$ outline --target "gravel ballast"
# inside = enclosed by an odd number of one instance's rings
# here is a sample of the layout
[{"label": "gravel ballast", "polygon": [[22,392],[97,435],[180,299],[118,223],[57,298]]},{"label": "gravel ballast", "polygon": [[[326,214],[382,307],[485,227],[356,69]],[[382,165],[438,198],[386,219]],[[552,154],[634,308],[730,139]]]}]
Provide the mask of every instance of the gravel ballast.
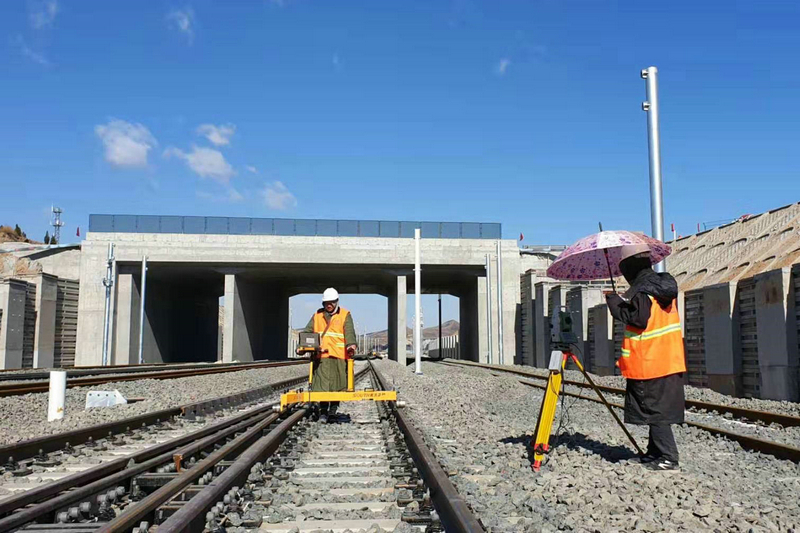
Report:
[{"label": "gravel ballast", "polygon": [[[800,468],[791,462],[743,450],[740,445],[687,426],[673,426],[681,455],[681,472],[651,472],[629,461],[635,455],[626,437],[602,405],[566,396],[555,415],[553,449],[539,473],[531,471],[532,451],[530,447],[542,398],[542,391],[522,385],[514,376],[492,376],[488,371],[424,363],[422,377],[390,361],[381,361],[374,364],[399,389],[400,397],[408,403],[406,410],[469,505],[490,531],[764,531],[794,531],[800,523],[800,509],[795,495],[800,488]],[[628,426],[642,447],[647,443],[647,427]]]},{"label": "gravel ballast", "polygon": [[[710,389],[686,385],[684,388],[686,399],[710,403],[721,404],[741,408],[796,416],[800,416],[800,403],[786,401],[766,400],[751,398],[737,398],[722,394]],[[626,385],[625,380],[622,376],[601,376],[590,373],[593,381],[598,385],[620,388],[624,389]],[[547,377],[546,369],[533,368],[529,366],[507,365],[507,369],[533,373]],[[567,370],[564,375],[568,380],[580,382],[584,381],[583,375],[577,370]]]},{"label": "gravel ballast", "polygon": [[[65,416],[61,421],[47,422],[48,393],[37,393],[0,398],[0,445],[10,444],[32,438],[81,428],[208,399],[232,394],[276,382],[307,375],[309,368],[305,365],[248,370],[164,380],[145,380],[114,382],[88,387],[69,388],[66,392]],[[138,402],[110,407],[85,410],[86,393],[91,390],[105,390],[109,391],[117,389],[125,397],[146,399]]]}]

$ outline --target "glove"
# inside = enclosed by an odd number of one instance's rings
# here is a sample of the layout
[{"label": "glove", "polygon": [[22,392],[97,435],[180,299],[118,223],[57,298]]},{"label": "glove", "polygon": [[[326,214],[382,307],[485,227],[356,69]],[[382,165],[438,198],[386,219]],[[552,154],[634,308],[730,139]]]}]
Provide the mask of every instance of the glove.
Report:
[{"label": "glove", "polygon": [[346,354],[347,356],[352,358],[355,355],[356,351],[356,347],[355,345],[351,345],[346,348]]}]

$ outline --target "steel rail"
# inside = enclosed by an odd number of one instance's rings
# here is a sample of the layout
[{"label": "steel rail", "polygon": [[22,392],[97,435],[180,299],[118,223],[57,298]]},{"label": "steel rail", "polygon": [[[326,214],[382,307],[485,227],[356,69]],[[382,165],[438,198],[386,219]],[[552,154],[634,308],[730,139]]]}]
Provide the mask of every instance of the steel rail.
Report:
[{"label": "steel rail", "polygon": [[234,366],[239,366],[244,368],[269,362],[281,363],[299,361],[304,361],[304,359],[297,358],[288,360],[272,361],[239,362],[231,363],[208,362],[165,363],[149,363],[125,365],[90,366],[54,368],[50,369],[38,369],[38,371],[31,371],[37,369],[0,369],[0,383],[7,381],[32,381],[49,379],[50,370],[66,371],[68,378],[72,378],[92,376],[100,376],[108,374],[120,374],[177,370],[208,368],[222,368]]},{"label": "steel rail", "polygon": [[[5,531],[42,518],[68,506],[90,500],[92,496],[114,487],[127,484],[135,477],[167,463],[172,463],[176,455],[188,456],[213,446],[222,440],[268,417],[274,420],[271,404],[246,418],[226,427],[218,427],[221,423],[211,428],[210,434],[203,430],[181,437],[145,450],[132,466],[128,466],[131,456],[100,465],[88,471],[76,473],[57,482],[60,494],[0,519],[0,531]],[[53,495],[48,488],[52,485],[55,489],[56,483],[32,490],[37,492],[29,497],[27,492],[13,499],[13,503],[27,505],[33,497],[37,500]],[[157,455],[145,459],[154,453]],[[118,468],[121,461],[123,468]]]},{"label": "steel rail", "polygon": [[[689,421],[684,421],[685,425],[711,433],[739,443],[744,449],[759,452],[773,456],[777,458],[800,463],[800,448],[795,447],[755,437],[732,432],[719,428]],[[601,400],[562,390],[561,394],[602,404]],[[547,386],[523,380],[518,380],[523,384],[528,386],[546,390]],[[624,405],[608,401],[608,405],[624,410]]]},{"label": "steel rail", "polygon": [[129,531],[143,521],[153,522],[152,517],[158,507],[196,481],[209,470],[229,456],[240,452],[251,446],[259,437],[262,431],[266,429],[282,415],[278,413],[273,413],[249,428],[245,432],[221,447],[200,461],[193,467],[180,473],[175,479],[151,493],[143,499],[133,504],[112,520],[106,523],[98,529],[96,533],[109,533],[123,531]]},{"label": "steel rail", "polygon": [[[300,408],[292,412],[286,412],[290,415],[277,426],[242,452],[234,462],[210,484],[193,496],[173,515],[157,527],[159,531],[198,531],[203,529],[206,512],[218,502],[222,500],[227,492],[236,485],[242,486],[247,479],[251,468],[255,463],[274,453],[288,433],[308,412],[306,408]],[[100,531],[104,531],[113,524],[117,529],[123,527],[127,529],[137,524],[144,518],[150,517],[162,503],[175,496],[187,486],[177,480],[161,488],[162,494],[158,499],[154,496],[152,502],[145,508],[131,515],[122,522],[122,517],[127,515],[127,511],[118,517],[119,527],[114,521],[108,524]],[[198,478],[207,468],[198,469],[198,465],[183,475]],[[366,367],[355,374],[354,380],[362,378],[370,369]]]},{"label": "steel rail", "polygon": [[201,531],[205,524],[205,515],[217,502],[222,501],[225,495],[232,487],[243,485],[247,478],[253,465],[275,452],[288,433],[309,411],[304,408],[299,408],[266,435],[262,437],[246,450],[221,474],[209,485],[189,500],[174,514],[158,526],[159,533],[171,533]]},{"label": "steel rail", "polygon": [[229,395],[135,416],[115,421],[51,435],[42,436],[8,445],[0,446],[0,465],[8,463],[12,457],[16,461],[28,459],[43,453],[49,453],[67,448],[67,443],[71,446],[84,444],[90,440],[94,441],[144,426],[152,425],[176,416],[195,416],[256,400],[276,390],[284,389],[305,382],[308,377],[302,376]]},{"label": "steel rail", "polygon": [[[3,501],[0,507],[4,513],[13,513],[0,519],[0,531],[5,531],[45,517],[52,518],[57,511],[78,503],[92,500],[93,496],[120,485],[131,485],[133,478],[165,464],[171,464],[178,458],[195,455],[203,450],[218,447],[211,454],[158,491],[151,494],[141,502],[135,503],[113,521],[103,525],[104,529],[114,524],[113,530],[128,529],[128,521],[137,526],[142,516],[149,517],[164,502],[182,491],[187,486],[177,482],[178,478],[186,480],[189,473],[193,476],[190,483],[221,460],[242,450],[246,453],[253,441],[257,439],[260,432],[280,418],[281,414],[273,414],[273,408],[280,402],[272,402],[188,434],[145,449],[129,456],[105,463]],[[308,377],[304,376],[245,392],[284,389],[305,382]],[[196,412],[202,404],[218,404],[219,398],[180,407]],[[220,448],[218,443],[235,435],[237,437]],[[355,374],[359,378],[369,371],[367,367]],[[244,397],[249,398],[245,393],[234,395],[237,399]],[[117,527],[118,520],[125,524]]]},{"label": "steel rail", "polygon": [[[67,388],[99,385],[111,382],[132,381],[146,379],[172,379],[212,374],[233,372],[256,369],[289,366],[307,363],[307,361],[289,361],[258,363],[248,363],[244,365],[217,367],[211,367],[171,370],[159,371],[134,372],[129,375],[120,375],[104,377],[90,377],[67,379]],[[49,381],[33,383],[0,383],[0,397],[45,392],[49,391]]]},{"label": "steel rail", "polygon": [[221,431],[264,413],[271,413],[276,402],[272,402],[263,406],[239,414],[178,437],[111,461],[102,463],[94,467],[51,482],[0,501],[0,517],[14,510],[72,488],[82,486],[119,471],[124,470],[132,459],[135,463],[140,464],[181,446],[203,438]]},{"label": "steel rail", "polygon": [[[390,408],[396,417],[399,427],[403,433],[410,453],[425,483],[430,491],[432,501],[446,531],[471,532],[484,532],[485,530],[456,489],[434,455],[427,446],[419,432],[413,427],[407,416],[396,407],[395,402],[389,402]],[[381,387],[386,391],[387,385],[382,376],[370,362],[370,367]]]},{"label": "steel rail", "polygon": [[[762,411],[738,407],[686,399],[685,403],[686,409],[700,409],[722,413],[729,413],[738,418],[744,418],[769,424],[774,423],[787,427],[795,427],[800,426],[800,417],[796,416],[766,411]],[[465,367],[473,367],[503,372],[540,380],[547,381],[548,376],[518,369],[508,368],[498,365],[488,365],[466,361],[444,360],[440,364]],[[625,389],[610,386],[596,385],[601,391],[619,395],[625,395]],[[590,389],[590,384],[564,379],[563,384]]]}]

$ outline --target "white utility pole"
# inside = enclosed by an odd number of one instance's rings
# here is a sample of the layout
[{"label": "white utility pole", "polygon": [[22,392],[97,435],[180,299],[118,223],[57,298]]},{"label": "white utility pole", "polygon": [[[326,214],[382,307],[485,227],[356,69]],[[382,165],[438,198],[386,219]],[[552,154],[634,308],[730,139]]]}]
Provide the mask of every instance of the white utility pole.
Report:
[{"label": "white utility pole", "polygon": [[415,363],[415,374],[422,374],[421,361],[422,336],[421,319],[421,266],[420,249],[421,229],[416,227],[414,236],[415,242],[415,318],[414,341]]},{"label": "white utility pole", "polygon": [[[650,176],[651,221],[652,237],[664,242],[664,227],[662,186],[659,117],[657,74],[658,70],[654,65],[641,71],[641,76],[646,82],[647,101],[642,104],[642,109],[648,113],[649,172]],[[665,260],[653,266],[657,272],[666,272]]]}]

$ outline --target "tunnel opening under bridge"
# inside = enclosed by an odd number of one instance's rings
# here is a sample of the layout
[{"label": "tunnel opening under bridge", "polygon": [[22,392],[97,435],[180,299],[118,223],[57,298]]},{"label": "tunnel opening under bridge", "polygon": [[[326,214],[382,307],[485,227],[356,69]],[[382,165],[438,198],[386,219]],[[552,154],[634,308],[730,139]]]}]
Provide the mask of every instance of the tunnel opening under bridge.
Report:
[{"label": "tunnel opening under bridge", "polygon": [[[335,287],[343,295],[342,306],[347,295],[370,295],[385,321],[386,339],[380,346],[390,359],[405,362],[413,358],[410,336],[401,334],[412,329],[414,278],[413,265],[315,264],[183,264],[150,262],[147,271],[143,344],[144,361],[148,363],[215,361],[230,362],[286,359],[294,352],[290,322],[290,299],[299,295],[320,295],[327,287]],[[474,266],[433,265],[423,269],[421,280],[425,309],[424,320],[427,328],[439,322],[434,305],[439,293],[451,298],[450,307],[457,307],[459,356],[463,359],[479,361],[481,321],[485,320],[485,280],[483,268]],[[119,264],[114,316],[113,359],[114,364],[134,364],[138,362],[139,302],[141,290],[141,264]],[[292,327],[303,326],[316,308],[305,309],[308,315],[293,321]],[[360,312],[366,325],[366,313],[373,312],[366,308]],[[363,324],[359,333],[368,332]]]},{"label": "tunnel opening under bridge", "polygon": [[[405,301],[406,334],[401,337],[397,315],[403,309],[391,311],[390,305],[397,305],[396,301],[380,294],[340,294],[340,305],[352,314],[356,340],[359,354],[373,353],[383,357],[390,357],[396,361],[398,352],[405,354],[406,360],[410,365],[414,357],[413,332],[415,316],[414,294],[407,294]],[[423,293],[421,298],[423,338],[422,356],[458,358],[459,312],[459,298],[448,294],[437,294]],[[290,358],[298,346],[299,332],[308,327],[313,316],[322,306],[320,293],[305,293],[292,296],[290,300]],[[439,301],[441,295],[442,305],[442,350],[439,349]],[[390,327],[390,314],[395,327]]]},{"label": "tunnel opening under bridge", "polygon": [[[111,356],[112,364],[135,364],[139,362],[139,339],[142,339],[142,358],[144,363],[212,362],[219,360],[220,330],[220,299],[223,295],[224,281],[215,271],[201,268],[174,268],[149,265],[146,280],[141,279],[141,264],[119,264],[115,294]],[[142,292],[145,296],[143,322],[140,313]],[[140,337],[140,325],[144,326]]]}]

